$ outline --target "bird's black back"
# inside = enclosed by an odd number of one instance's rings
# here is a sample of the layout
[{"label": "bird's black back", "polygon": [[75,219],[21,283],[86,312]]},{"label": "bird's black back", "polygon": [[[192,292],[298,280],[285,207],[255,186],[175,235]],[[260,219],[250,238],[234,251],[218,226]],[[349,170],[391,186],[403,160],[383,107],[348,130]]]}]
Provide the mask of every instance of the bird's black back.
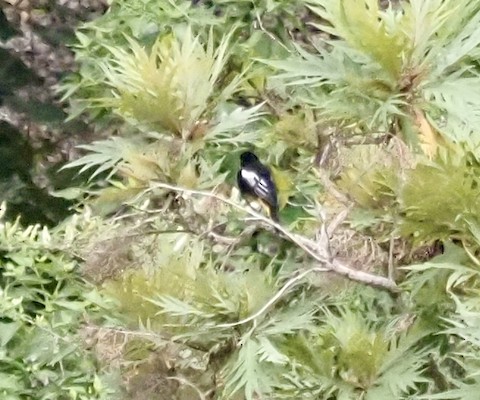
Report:
[{"label": "bird's black back", "polygon": [[275,220],[278,212],[278,203],[276,187],[271,175],[269,168],[262,164],[254,154],[250,152],[245,152],[240,156],[241,163],[241,167],[237,174],[237,180],[239,189],[242,194],[258,198],[266,203],[270,209],[272,218]]}]

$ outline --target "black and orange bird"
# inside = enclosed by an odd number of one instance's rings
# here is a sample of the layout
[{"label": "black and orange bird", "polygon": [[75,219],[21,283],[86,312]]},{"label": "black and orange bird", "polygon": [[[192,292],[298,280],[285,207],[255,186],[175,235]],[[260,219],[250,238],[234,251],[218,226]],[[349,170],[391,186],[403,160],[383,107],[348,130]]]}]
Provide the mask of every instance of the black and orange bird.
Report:
[{"label": "black and orange bird", "polygon": [[279,209],[276,186],[272,177],[270,169],[259,161],[258,157],[250,151],[246,151],[240,155],[240,169],[237,174],[237,181],[240,192],[246,198],[251,197],[259,201],[268,207],[270,217],[274,222],[279,222],[278,213]]}]

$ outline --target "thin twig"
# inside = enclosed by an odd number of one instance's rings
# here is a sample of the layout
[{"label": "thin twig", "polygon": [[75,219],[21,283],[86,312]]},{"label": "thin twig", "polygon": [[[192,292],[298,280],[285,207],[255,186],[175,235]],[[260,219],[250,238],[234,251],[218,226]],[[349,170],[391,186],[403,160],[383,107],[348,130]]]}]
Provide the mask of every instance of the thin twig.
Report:
[{"label": "thin twig", "polygon": [[325,172],[321,169],[317,169],[315,172],[317,173],[319,177],[322,182],[322,184],[332,196],[334,196],[336,200],[345,205],[349,208],[352,203],[352,202],[349,197],[338,190],[336,188],[332,181],[329,178],[326,172]]},{"label": "thin twig", "polygon": [[356,270],[336,259],[329,260],[326,256],[317,253],[311,246],[306,244],[311,242],[308,238],[292,233],[279,224],[259,213],[253,210],[246,208],[231,200],[210,192],[185,188],[161,182],[153,182],[151,186],[142,193],[144,193],[163,188],[187,194],[208,197],[216,199],[248,214],[268,225],[276,229],[276,231],[281,233],[289,240],[303,250],[314,259],[323,265],[328,270],[355,281],[394,292],[398,292],[399,288],[393,281],[387,278],[359,270]]},{"label": "thin twig", "polygon": [[254,314],[248,317],[236,322],[217,325],[214,327],[219,328],[228,328],[247,323],[255,319],[261,315],[271,307],[289,288],[302,279],[307,275],[312,272],[325,272],[329,269],[316,267],[309,269],[294,277],[288,280],[280,290],[260,309]]},{"label": "thin twig", "polygon": [[343,223],[353,207],[353,203],[343,210],[338,214],[335,217],[329,224],[327,228],[327,232],[329,237],[331,237],[335,230]]},{"label": "thin twig", "polygon": [[135,331],[122,328],[118,328],[106,326],[100,326],[88,325],[83,328],[90,331],[104,331],[115,334],[123,335],[126,337],[130,336],[134,337],[147,338],[156,344],[161,343],[179,343],[191,349],[205,353],[209,350],[191,342],[188,343],[176,341],[172,335],[165,334],[161,334],[156,332],[150,331],[145,331],[139,330]]},{"label": "thin twig", "polygon": [[292,54],[292,51],[274,36],[271,32],[267,31],[264,27],[260,16],[254,5],[255,9],[255,15],[260,29],[277,44],[279,45],[289,53]]},{"label": "thin twig", "polygon": [[394,265],[393,259],[394,245],[395,244],[394,239],[393,232],[390,238],[389,248],[388,261],[388,275],[389,279],[394,280],[395,276]]},{"label": "thin twig", "polygon": [[330,261],[332,260],[332,254],[330,246],[330,236],[327,231],[326,222],[326,216],[323,210],[320,212],[320,216],[323,222],[317,235],[318,239],[316,241],[318,245],[314,247],[317,249],[317,253]]},{"label": "thin twig", "polygon": [[186,385],[190,387],[195,390],[198,395],[200,400],[205,400],[206,398],[204,394],[202,393],[198,387],[188,380],[186,378],[177,376],[172,376],[165,378],[168,380],[175,380],[179,382],[181,384]]}]

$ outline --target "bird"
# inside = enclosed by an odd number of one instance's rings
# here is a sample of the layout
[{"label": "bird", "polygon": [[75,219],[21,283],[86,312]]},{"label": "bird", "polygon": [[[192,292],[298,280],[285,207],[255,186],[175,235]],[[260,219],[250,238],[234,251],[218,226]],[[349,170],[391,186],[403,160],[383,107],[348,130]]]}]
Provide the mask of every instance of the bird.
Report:
[{"label": "bird", "polygon": [[271,173],[270,169],[259,161],[258,157],[253,152],[247,151],[240,154],[240,168],[237,174],[237,183],[241,194],[245,197],[255,198],[268,207],[270,218],[275,222],[279,222],[279,209],[277,193],[277,189]]}]

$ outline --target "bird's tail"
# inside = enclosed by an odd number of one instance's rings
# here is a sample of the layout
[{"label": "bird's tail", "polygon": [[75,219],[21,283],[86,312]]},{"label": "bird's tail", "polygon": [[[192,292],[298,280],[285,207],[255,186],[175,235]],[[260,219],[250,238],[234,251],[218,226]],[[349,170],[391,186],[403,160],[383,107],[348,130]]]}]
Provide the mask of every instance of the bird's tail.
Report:
[{"label": "bird's tail", "polygon": [[275,222],[277,223],[281,222],[279,220],[279,212],[278,207],[272,206],[269,209],[270,218]]}]

